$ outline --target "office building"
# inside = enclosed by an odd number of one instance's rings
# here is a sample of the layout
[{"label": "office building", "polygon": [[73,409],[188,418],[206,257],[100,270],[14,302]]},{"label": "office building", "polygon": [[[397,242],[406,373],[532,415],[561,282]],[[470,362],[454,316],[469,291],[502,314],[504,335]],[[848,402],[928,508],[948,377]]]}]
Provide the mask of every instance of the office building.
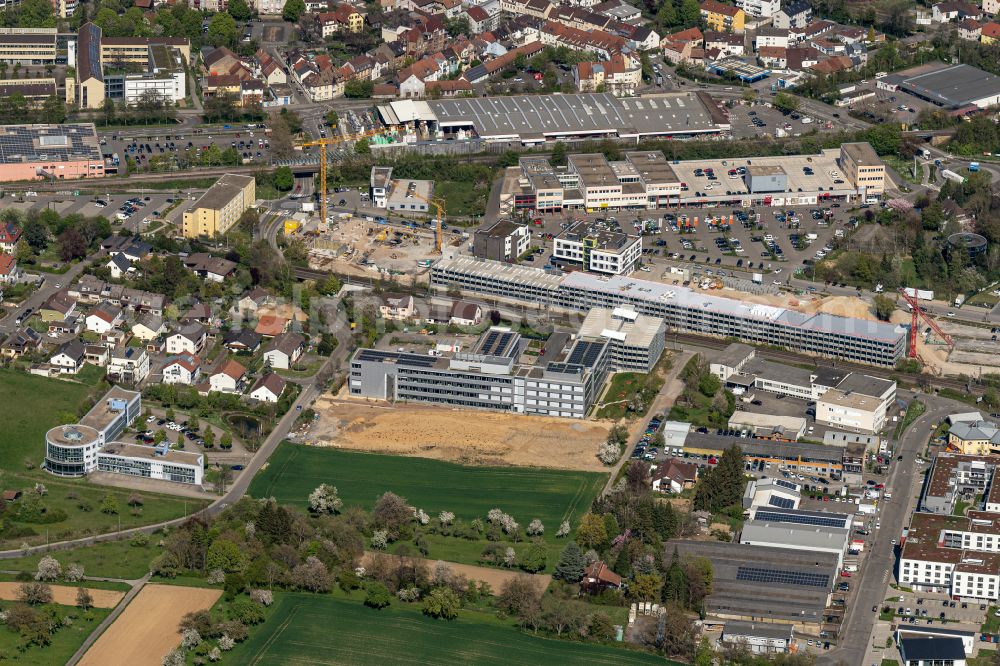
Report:
[{"label": "office building", "polygon": [[171,105],[184,100],[187,96],[186,83],[185,62],[179,50],[162,45],[154,45],[146,48],[145,72],[137,73],[128,71],[134,66],[127,65],[122,69],[106,66],[104,74],[106,97],[116,100],[124,100],[127,105],[135,105],[144,100],[152,98]]},{"label": "office building", "polygon": [[793,644],[793,627],[784,624],[757,623],[734,621],[727,621],[724,626],[723,633],[720,642],[730,647],[743,647],[753,654],[787,654]]},{"label": "office building", "polygon": [[97,454],[99,450],[122,434],[141,412],[141,394],[114,386],[96,403],[78,423],[53,427],[46,434],[45,469],[51,473],[62,476],[82,476],[97,469]]},{"label": "office building", "polygon": [[53,28],[0,28],[0,61],[10,64],[31,65],[39,65],[54,64],[56,59],[56,44],[57,30]]},{"label": "office building", "polygon": [[430,203],[433,193],[434,181],[426,180],[391,180],[390,188],[386,201],[386,208],[390,211],[405,213],[407,212],[426,213],[430,211]]},{"label": "office building", "polygon": [[199,453],[171,450],[167,442],[153,447],[117,442],[113,442],[104,446],[97,454],[97,471],[198,486],[202,484],[204,468],[204,455]]},{"label": "office building", "polygon": [[629,274],[636,269],[642,253],[642,241],[640,236],[630,236],[624,233],[609,230],[599,223],[590,223],[586,221],[571,222],[554,240],[552,260],[578,265],[586,271],[611,275]]},{"label": "office building", "polygon": [[514,261],[527,252],[530,246],[531,232],[527,226],[513,223],[509,220],[498,220],[480,227],[473,234],[473,244],[472,251],[474,256],[495,261],[508,262]]},{"label": "office building", "polygon": [[572,340],[566,334],[554,333],[547,342],[544,353],[539,356],[522,358],[526,343],[518,333],[493,326],[483,334],[472,352],[446,352],[439,356],[365,349],[358,350],[352,358],[349,388],[351,395],[386,400],[408,400],[517,413],[584,418],[602,389],[609,370],[610,356],[608,343],[602,341]]},{"label": "office building", "polygon": [[225,174],[198,200],[192,208],[184,213],[182,227],[183,235],[188,238],[207,237],[211,238],[226,233],[255,202],[255,177],[230,174]]},{"label": "office building", "polygon": [[454,287],[471,292],[486,294],[514,302],[549,306],[570,311],[588,311],[593,307],[613,308],[627,306],[639,313],[664,319],[668,330],[734,338],[745,342],[778,346],[820,356],[844,359],[891,368],[905,354],[908,328],[886,323],[819,313],[812,314],[715,296],[683,287],[619,276],[604,277],[578,271],[567,274],[554,274],[543,270],[465,257],[439,260],[432,268],[431,285],[440,289]]},{"label": "office building", "polygon": [[103,158],[94,124],[79,123],[59,125],[10,125],[0,126],[0,182],[27,180],[66,180],[101,177],[105,175]]},{"label": "office building", "polygon": [[652,371],[663,352],[665,326],[662,319],[640,314],[627,308],[618,308],[611,310],[604,308],[593,308],[588,313],[581,325],[578,334],[581,339],[606,340],[610,348],[610,358],[612,367],[618,372],[633,372],[648,373]]},{"label": "office building", "polygon": [[841,164],[844,170],[844,175],[849,182],[855,183],[861,200],[869,203],[880,199],[885,191],[885,166],[869,143],[842,143],[841,150]]}]

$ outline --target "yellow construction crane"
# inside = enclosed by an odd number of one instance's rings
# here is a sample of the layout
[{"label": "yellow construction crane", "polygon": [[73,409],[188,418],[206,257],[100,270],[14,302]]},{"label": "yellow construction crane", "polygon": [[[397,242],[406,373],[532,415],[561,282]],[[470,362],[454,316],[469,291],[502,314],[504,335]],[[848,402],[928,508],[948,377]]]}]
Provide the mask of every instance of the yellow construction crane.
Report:
[{"label": "yellow construction crane", "polygon": [[413,196],[418,199],[423,201],[435,207],[437,215],[436,219],[435,240],[435,249],[436,253],[441,254],[443,245],[443,218],[445,214],[445,207],[446,203],[444,198],[438,197],[432,197],[428,198],[414,192]]},{"label": "yellow construction crane", "polygon": [[298,147],[306,147],[319,146],[321,150],[320,155],[320,184],[321,228],[325,229],[327,224],[327,151],[329,146],[354,141],[384,133],[384,130],[376,129],[357,134],[338,137],[322,138],[298,143]]}]

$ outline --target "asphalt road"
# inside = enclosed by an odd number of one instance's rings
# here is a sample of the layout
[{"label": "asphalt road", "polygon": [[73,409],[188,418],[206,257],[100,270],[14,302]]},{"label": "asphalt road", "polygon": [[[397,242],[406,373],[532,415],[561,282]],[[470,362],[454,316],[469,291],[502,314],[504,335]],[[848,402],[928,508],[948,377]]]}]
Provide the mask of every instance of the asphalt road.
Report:
[{"label": "asphalt road", "polygon": [[[891,542],[898,541],[915,505],[911,500],[922,471],[914,460],[923,450],[932,431],[930,425],[938,423],[950,413],[968,408],[957,402],[921,394],[917,396],[929,409],[905,431],[896,446],[896,455],[903,454],[903,460],[893,464],[886,486],[894,499],[882,503],[878,517],[881,524],[859,573],[852,578],[853,601],[848,609],[847,618],[840,632],[841,641],[838,647],[820,656],[816,663],[823,666],[841,663],[855,665],[863,664],[871,634],[879,614],[871,609],[881,605],[896,564],[896,548]],[[906,399],[914,396],[901,394]]]},{"label": "asphalt road", "polygon": [[102,249],[89,258],[74,265],[64,274],[51,274],[41,273],[45,278],[41,287],[36,290],[16,308],[11,310],[0,322],[0,335],[5,336],[12,332],[17,326],[15,322],[20,314],[29,307],[35,310],[50,296],[58,290],[57,284],[68,285],[80,275],[91,263],[104,257],[105,253]]}]

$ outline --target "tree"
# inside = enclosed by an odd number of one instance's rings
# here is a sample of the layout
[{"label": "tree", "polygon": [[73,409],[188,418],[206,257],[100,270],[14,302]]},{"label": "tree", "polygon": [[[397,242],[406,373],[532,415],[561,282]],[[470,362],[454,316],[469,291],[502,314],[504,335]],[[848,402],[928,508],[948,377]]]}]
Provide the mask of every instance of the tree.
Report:
[{"label": "tree", "polygon": [[659,576],[655,574],[637,574],[629,586],[629,596],[634,599],[641,601],[646,601],[659,599],[662,582]]},{"label": "tree", "polygon": [[284,114],[277,113],[270,116],[270,126],[272,130],[270,141],[272,155],[277,159],[287,159],[291,158],[294,152],[294,146],[291,129],[288,123],[287,118]]},{"label": "tree", "polygon": [[62,568],[60,563],[53,557],[46,555],[39,561],[34,579],[38,581],[49,581],[56,580],[62,575]]},{"label": "tree", "polygon": [[468,19],[464,16],[459,16],[461,17],[446,20],[445,28],[450,38],[454,38],[460,35],[470,35],[470,27]]},{"label": "tree", "polygon": [[522,574],[509,579],[504,583],[496,600],[496,607],[508,613],[522,617],[532,608],[538,605],[540,597],[539,589],[533,578]]},{"label": "tree", "polygon": [[609,540],[604,521],[601,516],[591,513],[587,513],[582,519],[576,533],[576,541],[585,548],[599,548]]},{"label": "tree", "polygon": [[275,188],[281,191],[290,191],[294,185],[294,175],[291,169],[285,165],[275,170],[273,180]]},{"label": "tree", "polygon": [[328,592],[331,587],[331,580],[329,572],[323,562],[314,556],[309,556],[305,562],[295,567],[292,571],[290,577],[292,584],[296,587],[314,592]]},{"label": "tree", "polygon": [[114,493],[108,492],[103,498],[101,503],[100,510],[103,513],[110,515],[117,515],[119,512],[119,507],[117,498]]},{"label": "tree", "polygon": [[562,142],[555,142],[550,159],[550,163],[554,166],[565,166],[567,159],[567,150],[566,145]]},{"label": "tree", "polygon": [[[344,91],[345,97],[358,99],[363,98],[371,98],[373,91],[374,83],[369,80],[364,80],[352,79],[345,84]],[[289,2],[294,2],[298,0],[289,0]],[[286,2],[286,9],[288,5]]]},{"label": "tree", "polygon": [[689,600],[689,585],[687,573],[681,565],[677,548],[675,547],[668,567],[666,571],[663,585],[661,589],[661,600],[668,603],[674,603],[682,607],[687,607]]},{"label": "tree", "polygon": [[327,125],[335,129],[339,126],[339,115],[336,110],[329,110],[325,116],[324,119]]},{"label": "tree", "polygon": [[238,38],[238,29],[236,23],[231,15],[226,13],[218,13],[213,16],[209,24],[207,35],[207,41],[214,46],[225,46],[230,47],[235,46]]},{"label": "tree", "polygon": [[368,139],[363,137],[355,142],[354,148],[356,154],[361,155],[367,155],[371,153],[370,143]]},{"label": "tree", "polygon": [[228,6],[227,10],[234,20],[240,22],[247,22],[252,16],[252,11],[245,0],[230,0]]},{"label": "tree", "polygon": [[520,567],[530,573],[535,573],[543,570],[546,566],[547,554],[546,548],[541,543],[533,543],[521,559]]},{"label": "tree", "polygon": [[683,0],[681,7],[681,18],[684,24],[693,26],[697,24],[700,18],[700,7],[697,0]]},{"label": "tree", "polygon": [[873,299],[873,304],[876,317],[880,320],[885,321],[889,321],[892,313],[896,308],[895,301],[884,294],[876,294]]},{"label": "tree", "polygon": [[343,501],[339,497],[336,487],[324,483],[317,487],[309,496],[308,500],[309,504],[309,508],[313,513],[322,514],[334,514],[339,513],[343,505]]},{"label": "tree", "polygon": [[18,597],[20,601],[30,605],[38,605],[51,603],[53,598],[51,587],[47,583],[41,582],[25,582],[20,585],[18,589]]},{"label": "tree", "polygon": [[457,617],[457,612],[460,607],[460,601],[454,591],[446,587],[435,587],[425,598],[423,606],[423,613],[431,617],[436,618],[451,620]]},{"label": "tree", "polygon": [[586,563],[585,556],[575,541],[570,541],[560,554],[560,559],[553,574],[553,577],[567,582],[574,583],[582,579]]},{"label": "tree", "polygon": [[892,123],[883,123],[871,127],[867,132],[866,137],[874,150],[879,155],[898,154],[902,141],[901,128],[898,124]]},{"label": "tree", "polygon": [[742,451],[736,444],[725,451],[714,468],[709,468],[703,475],[697,487],[694,502],[695,509],[717,512],[740,502],[746,481],[744,474]]},{"label": "tree", "polygon": [[85,587],[79,587],[77,591],[76,602],[77,607],[84,611],[86,611],[93,607],[93,597]]},{"label": "tree", "polygon": [[240,547],[235,542],[220,538],[213,541],[207,552],[205,563],[208,570],[219,569],[227,573],[236,572],[242,572],[246,566],[246,558]]},{"label": "tree", "polygon": [[386,492],[376,500],[372,510],[372,519],[376,526],[387,530],[392,541],[398,538],[398,534],[401,527],[409,523],[413,517],[413,508],[407,504],[406,500],[391,492]]},{"label": "tree", "polygon": [[60,257],[63,261],[68,262],[87,256],[87,243],[79,231],[75,227],[70,227],[61,233],[58,237]]},{"label": "tree", "polygon": [[284,20],[295,24],[306,11],[304,0],[287,0],[283,8],[282,15]]},{"label": "tree", "polygon": [[773,101],[774,107],[786,115],[796,111],[799,108],[801,100],[797,97],[785,92],[778,92]]},{"label": "tree", "polygon": [[231,433],[226,430],[222,435],[220,439],[220,447],[225,450],[231,449],[233,444],[233,437]]},{"label": "tree", "polygon": [[392,596],[388,590],[383,584],[376,582],[372,582],[368,584],[364,605],[377,609],[381,609],[390,605]]},{"label": "tree", "polygon": [[38,220],[32,218],[27,221],[24,226],[22,236],[36,253],[40,253],[46,249],[48,245],[49,235],[48,231],[44,224]]},{"label": "tree", "polygon": [[709,373],[705,373],[699,378],[698,385],[698,390],[704,395],[708,397],[714,396],[721,389],[721,383],[719,379],[716,375]]}]

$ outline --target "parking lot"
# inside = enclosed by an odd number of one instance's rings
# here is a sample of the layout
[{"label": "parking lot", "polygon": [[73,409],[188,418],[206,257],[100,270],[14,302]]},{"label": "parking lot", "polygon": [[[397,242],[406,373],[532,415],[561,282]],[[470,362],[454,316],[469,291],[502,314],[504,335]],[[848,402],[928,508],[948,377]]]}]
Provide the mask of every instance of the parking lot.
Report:
[{"label": "parking lot", "polygon": [[[108,193],[77,197],[40,193],[36,196],[19,196],[3,199],[3,206],[23,211],[51,209],[62,216],[78,214],[90,217],[99,216],[107,218],[115,229],[122,229],[135,233],[153,232],[167,222],[176,223],[192,203],[191,195],[183,196],[167,191],[143,191],[138,189],[133,193]],[[132,200],[131,207],[121,210],[128,200]]]},{"label": "parking lot", "polygon": [[162,130],[145,129],[141,131],[101,132],[101,149],[107,158],[117,153],[120,160],[119,170],[126,171],[126,156],[131,158],[139,168],[146,168],[154,158],[171,158],[171,163],[181,170],[200,163],[200,154],[215,144],[221,152],[234,147],[245,164],[257,163],[270,164],[270,142],[263,130],[232,125],[227,128],[191,129],[175,129],[166,126]]},{"label": "parking lot", "polygon": [[[532,226],[533,244],[543,248],[543,254],[535,256],[529,265],[544,266],[551,256],[553,242],[547,236],[559,234],[568,220],[614,220],[624,233],[637,234],[635,224],[647,220],[665,220],[659,233],[646,233],[643,238],[644,260],[655,277],[667,272],[671,268],[696,266],[702,271],[724,269],[728,275],[749,279],[754,272],[772,273],[767,281],[785,283],[794,270],[807,267],[806,261],[814,261],[818,252],[833,246],[838,236],[847,236],[846,222],[853,216],[844,205],[832,204],[828,207],[806,206],[733,210],[729,208],[675,208],[652,211],[623,211],[613,214],[572,211],[536,217]],[[709,218],[720,220],[721,224],[708,223]],[[741,222],[737,215],[746,215],[746,222]],[[820,218],[815,218],[814,211],[818,211]],[[734,224],[729,225],[730,214]],[[678,230],[672,230],[671,221]]]}]

